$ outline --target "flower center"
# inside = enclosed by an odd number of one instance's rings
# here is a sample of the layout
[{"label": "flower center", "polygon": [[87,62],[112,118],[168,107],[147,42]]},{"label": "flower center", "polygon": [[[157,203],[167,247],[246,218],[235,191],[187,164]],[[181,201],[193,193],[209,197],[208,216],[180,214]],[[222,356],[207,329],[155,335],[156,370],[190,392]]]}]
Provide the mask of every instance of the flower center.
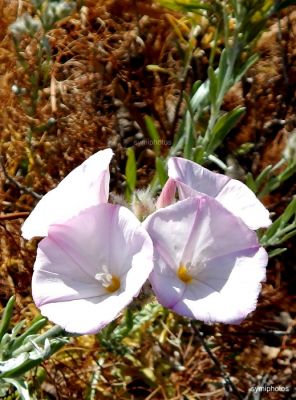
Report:
[{"label": "flower center", "polygon": [[102,269],[104,271],[99,273],[95,274],[95,279],[99,281],[107,292],[112,293],[116,292],[120,287],[121,285],[120,279],[118,276],[111,274],[106,266],[104,265]]},{"label": "flower center", "polygon": [[177,271],[177,275],[180,280],[187,284],[190,283],[191,283],[192,279],[193,279],[188,270],[189,268],[185,265],[181,263]]}]

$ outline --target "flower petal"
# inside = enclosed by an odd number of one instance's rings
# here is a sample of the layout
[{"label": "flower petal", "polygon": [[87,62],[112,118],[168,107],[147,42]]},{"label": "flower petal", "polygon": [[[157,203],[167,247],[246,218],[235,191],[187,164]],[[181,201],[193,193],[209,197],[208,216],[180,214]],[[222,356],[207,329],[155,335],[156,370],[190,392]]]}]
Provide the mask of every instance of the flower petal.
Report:
[{"label": "flower petal", "polygon": [[260,283],[265,277],[265,267],[267,263],[267,254],[263,248],[255,249],[245,250],[217,258],[208,263],[204,269],[199,275],[197,280],[188,286],[182,297],[172,308],[176,312],[183,315],[209,323],[215,322],[230,323],[239,323],[251,312],[256,308],[257,300],[261,287]]},{"label": "flower petal", "polygon": [[[154,213],[145,224],[153,242],[155,251],[155,267],[150,276],[152,287],[160,303],[183,315],[209,322],[217,321],[222,322],[239,322],[251,311],[255,308],[261,282],[265,275],[265,267],[267,263],[267,255],[264,249],[260,247],[256,234],[241,221],[214,199],[208,196],[187,199]],[[185,283],[178,277],[177,270],[180,265],[188,266],[188,272],[192,278],[191,282]]]},{"label": "flower petal", "polygon": [[255,230],[261,227],[268,227],[271,223],[268,211],[249,188],[241,182],[230,178],[224,175],[212,172],[191,161],[180,158],[174,157],[168,161],[168,173],[170,177],[176,180],[180,199],[184,199],[190,197],[203,193],[215,198],[227,209],[235,215],[241,218],[248,227]]},{"label": "flower petal", "polygon": [[[85,333],[90,333],[98,330],[107,323],[112,321],[125,306],[136,296],[147,279],[153,267],[153,247],[150,237],[132,212],[123,207],[110,204],[101,204],[87,209],[62,225],[51,225],[48,236],[40,242],[35,263],[32,285],[33,298],[41,313],[70,332]],[[96,278],[96,274],[104,272],[105,266],[111,275],[115,274],[120,280],[120,288],[112,293],[108,293],[101,283]]]},{"label": "flower petal", "polygon": [[111,149],[106,149],[96,153],[90,157],[66,176],[57,187],[49,192],[41,199],[25,222],[22,227],[22,234],[24,238],[29,239],[35,236],[46,236],[50,225],[63,222],[78,214],[84,209],[100,203],[104,203],[108,201],[109,185],[109,166],[113,153]]},{"label": "flower petal", "polygon": [[59,325],[68,332],[80,334],[92,334],[96,333],[109,323],[114,320],[123,309],[131,302],[131,298],[124,292],[122,292],[117,295],[107,296],[103,299],[99,297],[85,298],[69,301],[44,304],[41,308],[41,313],[56,324]]},{"label": "flower petal", "polygon": [[[159,302],[165,307],[172,309],[183,297],[183,295],[186,289],[186,285],[180,280],[176,278],[176,274],[170,273],[168,268],[163,268],[161,274],[158,269],[159,268],[155,268],[151,274],[149,278],[152,288]],[[159,260],[155,260],[155,264],[159,266]]]},{"label": "flower petal", "polygon": [[187,200],[188,208],[191,204],[192,214],[192,219],[195,218],[198,222],[189,237],[182,257],[184,262],[190,261],[194,264],[201,263],[211,259],[245,249],[258,248],[259,245],[256,233],[251,230],[243,223],[241,219],[236,217],[213,198],[204,195],[202,198],[193,198],[191,203]]},{"label": "flower petal", "polygon": [[157,209],[165,207],[172,204],[173,203],[175,199],[176,189],[176,181],[173,179],[169,178],[165,184],[156,203],[156,207]]},{"label": "flower petal", "polygon": [[[165,208],[162,208],[154,213],[145,220],[143,224],[152,239],[156,252],[162,255],[160,257],[166,260],[166,265],[170,267],[173,271],[176,271],[182,258],[186,244],[190,235],[195,218],[193,216],[198,206],[198,203],[196,199],[190,199],[178,202]],[[188,201],[194,205],[191,208],[187,206]]]},{"label": "flower petal", "polygon": [[169,177],[181,182],[182,182],[191,188],[199,192],[204,193],[212,197],[216,197],[222,189],[230,179],[230,178],[224,175],[211,172],[211,171],[189,160],[177,157],[172,157],[168,162],[168,173]]},{"label": "flower petal", "polygon": [[270,226],[271,222],[268,210],[264,206],[257,198],[253,192],[245,185],[241,182],[232,178],[223,188],[215,199],[221,203],[221,204],[235,215],[240,217],[246,224],[250,229],[256,230],[262,227],[266,227]]}]

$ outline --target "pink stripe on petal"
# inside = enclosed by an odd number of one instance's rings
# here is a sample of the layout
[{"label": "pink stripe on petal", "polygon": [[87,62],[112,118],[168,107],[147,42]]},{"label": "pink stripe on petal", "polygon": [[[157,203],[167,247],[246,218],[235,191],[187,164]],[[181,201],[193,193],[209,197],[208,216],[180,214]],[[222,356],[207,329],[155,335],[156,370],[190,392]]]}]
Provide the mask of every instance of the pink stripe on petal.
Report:
[{"label": "pink stripe on petal", "polygon": [[206,194],[212,197],[216,197],[218,194],[230,179],[230,178],[224,175],[220,174],[214,173],[192,161],[177,157],[172,157],[168,162],[168,175],[172,178],[185,184],[195,190]]},{"label": "pink stripe on petal", "polygon": [[167,182],[165,184],[158,199],[156,203],[156,208],[159,209],[159,208],[163,208],[174,203],[175,199],[176,189],[176,183],[174,179],[169,178]]},{"label": "pink stripe on petal", "polygon": [[255,195],[246,185],[241,182],[221,174],[212,172],[201,166],[191,161],[173,156],[168,163],[168,171],[169,177],[176,180],[180,199],[185,199],[189,197],[193,197],[198,193],[203,193],[218,200],[223,206],[236,216],[240,217],[249,228],[255,230],[261,227],[268,227],[271,223],[268,211]]}]

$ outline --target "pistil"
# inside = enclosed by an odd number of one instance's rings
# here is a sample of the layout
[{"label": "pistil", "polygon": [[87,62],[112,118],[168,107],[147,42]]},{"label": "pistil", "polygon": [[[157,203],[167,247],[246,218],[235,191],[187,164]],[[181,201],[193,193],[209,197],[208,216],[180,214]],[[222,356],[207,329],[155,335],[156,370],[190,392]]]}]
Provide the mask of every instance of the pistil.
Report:
[{"label": "pistil", "polygon": [[188,270],[187,266],[181,263],[177,271],[177,275],[180,280],[187,284],[190,283],[191,283],[192,279],[193,279]]}]

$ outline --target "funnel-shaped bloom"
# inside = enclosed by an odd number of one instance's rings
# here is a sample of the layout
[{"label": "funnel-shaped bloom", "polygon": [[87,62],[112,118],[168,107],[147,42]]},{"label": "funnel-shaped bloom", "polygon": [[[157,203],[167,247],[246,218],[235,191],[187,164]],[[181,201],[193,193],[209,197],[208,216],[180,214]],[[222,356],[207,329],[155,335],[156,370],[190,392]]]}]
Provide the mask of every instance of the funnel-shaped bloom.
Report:
[{"label": "funnel-shaped bloom", "polygon": [[111,149],[105,149],[94,154],[67,175],[56,188],[47,193],[40,201],[22,226],[22,236],[28,240],[35,236],[46,236],[50,225],[66,221],[79,213],[86,208],[102,203],[107,203],[109,194],[109,183],[110,177],[109,170],[109,166],[113,153]]},{"label": "funnel-shaped bloom", "polygon": [[139,292],[149,275],[153,267],[153,246],[150,237],[135,216],[125,207],[109,204],[101,204],[87,209],[63,224],[53,225],[49,228],[48,236],[40,242],[34,267],[32,286],[33,299],[43,315],[69,332],[88,334],[97,332],[116,317],[124,307],[128,305]]},{"label": "funnel-shaped bloom", "polygon": [[172,203],[174,183],[178,190],[180,200],[205,194],[214,198],[233,214],[241,218],[249,228],[255,230],[261,227],[268,227],[271,223],[268,211],[251,190],[246,185],[239,181],[221,174],[215,173],[191,161],[182,158],[174,157],[168,161],[168,171],[169,179],[162,191],[157,205],[161,207],[164,204]]},{"label": "funnel-shaped bloom", "polygon": [[144,224],[154,244],[154,259],[155,265],[150,277],[152,287],[160,303],[182,315],[207,322],[239,323],[243,319],[256,307],[257,299],[261,287],[260,282],[265,278],[265,269],[268,257],[264,249],[259,245],[256,234],[245,225],[242,221],[227,210],[215,199],[205,196],[190,198],[158,210],[147,219]]}]

